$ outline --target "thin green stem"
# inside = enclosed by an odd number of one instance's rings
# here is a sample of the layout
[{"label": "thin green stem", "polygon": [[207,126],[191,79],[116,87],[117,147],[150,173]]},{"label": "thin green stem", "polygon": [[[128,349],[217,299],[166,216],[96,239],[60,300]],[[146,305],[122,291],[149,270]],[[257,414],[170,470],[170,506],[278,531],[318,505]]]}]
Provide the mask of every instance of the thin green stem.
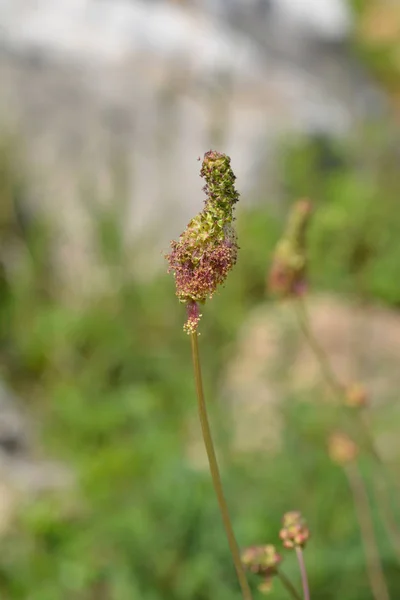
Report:
[{"label": "thin green stem", "polygon": [[356,463],[352,463],[345,466],[345,472],[352,492],[365,553],[367,570],[372,592],[375,600],[391,600],[388,591],[379,555],[378,547],[376,542],[373,523],[368,496],[360,471]]},{"label": "thin green stem", "polygon": [[303,590],[304,600],[310,600],[310,595],[309,586],[306,567],[305,564],[303,551],[300,546],[296,546],[295,548],[298,561],[300,570]]},{"label": "thin green stem", "polygon": [[385,492],[386,488],[386,482],[383,480],[383,488],[380,480],[379,482],[375,476],[374,494],[377,505],[382,507],[381,516],[387,535],[390,541],[398,562],[400,565],[400,536],[395,518],[391,507],[390,500]]},{"label": "thin green stem", "polygon": [[292,597],[296,600],[302,600],[302,598],[288,577],[279,569],[277,569],[277,574],[283,585]]},{"label": "thin green stem", "polygon": [[211,476],[218,502],[232,557],[244,600],[252,600],[252,595],[250,589],[241,560],[238,545],[234,533],[226,500],[224,494],[220,475],[207,414],[207,409],[204,396],[199,353],[197,331],[191,334],[191,344],[195,381],[198,404],[198,410],[204,442],[207,454]]},{"label": "thin green stem", "polygon": [[[336,375],[328,359],[324,350],[314,336],[311,325],[305,302],[302,298],[298,298],[295,303],[295,309],[299,325],[302,332],[314,354],[320,366],[323,377],[330,387],[338,402],[338,407],[342,408],[348,419],[350,414],[343,403],[345,392]],[[352,421],[357,421],[357,425],[363,436],[367,449],[379,465],[384,468],[384,464],[377,450],[366,422],[362,417],[362,415],[359,411],[357,419],[352,418]]]},{"label": "thin green stem", "polygon": [[343,397],[343,390],[338,380],[324,351],[313,334],[305,304],[303,298],[297,298],[295,304],[295,309],[299,325],[302,332],[317,360],[320,366],[322,374],[329,385],[333,393],[342,401]]}]

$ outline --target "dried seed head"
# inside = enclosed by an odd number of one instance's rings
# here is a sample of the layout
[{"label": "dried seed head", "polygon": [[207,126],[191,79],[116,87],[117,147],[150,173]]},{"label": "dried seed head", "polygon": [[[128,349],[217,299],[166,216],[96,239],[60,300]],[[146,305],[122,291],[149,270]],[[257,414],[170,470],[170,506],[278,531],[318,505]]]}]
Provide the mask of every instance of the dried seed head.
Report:
[{"label": "dried seed head", "polygon": [[285,548],[291,549],[297,547],[304,547],[310,536],[310,533],[305,521],[299,511],[290,511],[284,515],[282,528],[279,534]]},{"label": "dried seed head", "polygon": [[302,199],[295,203],[290,214],[286,229],[276,248],[273,258],[268,280],[268,288],[274,294],[284,298],[303,295],[306,290],[307,285],[306,274],[307,263],[306,248],[306,234],[312,211],[312,205],[310,201],[306,199]]},{"label": "dried seed head", "polygon": [[328,444],[328,452],[332,461],[341,466],[344,466],[352,462],[357,458],[358,452],[358,446],[347,434],[340,432],[336,432],[329,437]]},{"label": "dried seed head", "polygon": [[212,298],[218,286],[224,283],[229,272],[236,263],[238,248],[235,232],[232,225],[234,220],[233,213],[234,206],[239,199],[239,195],[234,186],[235,176],[230,166],[230,157],[214,151],[209,151],[204,156],[200,174],[205,179],[206,183],[203,189],[207,195],[203,211],[191,220],[177,241],[170,242],[172,250],[166,257],[169,263],[169,270],[175,274],[176,294],[180,301],[187,305],[188,319],[184,328],[189,333],[196,331],[201,316],[197,303],[203,304],[207,298]]}]

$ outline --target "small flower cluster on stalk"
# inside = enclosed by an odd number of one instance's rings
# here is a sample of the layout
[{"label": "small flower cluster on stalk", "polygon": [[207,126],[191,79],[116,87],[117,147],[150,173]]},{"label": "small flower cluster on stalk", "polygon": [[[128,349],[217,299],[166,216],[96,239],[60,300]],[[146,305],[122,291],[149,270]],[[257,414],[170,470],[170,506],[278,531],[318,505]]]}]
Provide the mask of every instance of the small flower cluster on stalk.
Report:
[{"label": "small flower cluster on stalk", "polygon": [[[269,544],[265,545],[251,546],[243,550],[241,558],[243,564],[248,571],[262,577],[262,581],[257,588],[264,593],[271,591],[273,578],[280,574],[278,569],[283,558],[277,551],[274,545]],[[290,511],[284,515],[282,528],[279,534],[285,548],[291,549],[297,546],[304,548],[304,547],[310,536],[309,530],[300,512],[296,511]]]},{"label": "small flower cluster on stalk", "polygon": [[277,568],[282,559],[281,555],[277,553],[275,546],[268,544],[267,545],[253,546],[245,549],[242,553],[242,564],[251,572],[262,577],[262,580],[258,587],[261,592],[266,593],[270,591],[272,586],[272,579],[277,573]]},{"label": "small flower cluster on stalk", "polygon": [[305,521],[299,511],[290,511],[285,514],[283,518],[283,525],[279,535],[285,548],[291,549],[296,547],[304,547],[309,538],[310,533]]},{"label": "small flower cluster on stalk", "polygon": [[238,249],[236,236],[233,226],[233,209],[240,196],[234,187],[235,177],[230,165],[230,158],[224,154],[211,150],[204,155],[200,174],[204,178],[206,183],[203,189],[207,196],[203,210],[191,220],[177,241],[170,242],[172,250],[166,257],[169,263],[169,270],[175,274],[176,294],[180,301],[187,305],[187,321],[184,328],[188,334],[196,331],[201,317],[199,306],[214,294],[218,286],[224,283],[229,272],[236,262]]}]

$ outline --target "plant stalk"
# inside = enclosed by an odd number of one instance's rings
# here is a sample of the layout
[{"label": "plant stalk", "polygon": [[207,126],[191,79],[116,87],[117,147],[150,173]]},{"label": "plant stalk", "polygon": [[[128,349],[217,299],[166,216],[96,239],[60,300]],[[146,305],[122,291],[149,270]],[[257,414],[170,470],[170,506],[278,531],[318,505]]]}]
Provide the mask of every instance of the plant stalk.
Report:
[{"label": "plant stalk", "polygon": [[238,545],[234,533],[226,500],[224,494],[216,456],[209,423],[204,395],[200,363],[197,332],[191,332],[191,344],[194,373],[198,405],[198,410],[204,443],[207,455],[213,484],[217,498],[222,519],[240,586],[244,600],[252,600],[252,595],[241,560]]},{"label": "plant stalk", "polygon": [[382,507],[382,512],[381,517],[388,537],[390,541],[398,562],[400,566],[400,536],[395,518],[390,504],[390,500],[385,492],[387,482],[383,481],[384,490],[380,482],[375,476],[375,481],[374,490],[376,503]]},{"label": "plant stalk", "polygon": [[302,584],[303,590],[304,600],[310,600],[310,595],[309,586],[306,567],[305,564],[303,551],[300,546],[296,546],[295,548],[298,561],[300,569]]},{"label": "plant stalk", "polygon": [[313,334],[305,304],[303,298],[298,298],[295,303],[295,308],[296,314],[301,331],[314,354],[320,366],[321,371],[326,381],[335,395],[339,396],[339,400],[342,401],[343,394],[343,390],[338,380],[324,351]]},{"label": "plant stalk", "polygon": [[296,600],[302,600],[301,596],[296,589],[288,577],[279,569],[277,569],[277,574],[283,585],[292,597]]},{"label": "plant stalk", "polygon": [[355,506],[365,553],[367,570],[372,592],[375,600],[390,600],[385,578],[383,571],[375,538],[373,523],[370,508],[368,496],[363,480],[356,463],[351,463],[344,468],[353,496]]}]

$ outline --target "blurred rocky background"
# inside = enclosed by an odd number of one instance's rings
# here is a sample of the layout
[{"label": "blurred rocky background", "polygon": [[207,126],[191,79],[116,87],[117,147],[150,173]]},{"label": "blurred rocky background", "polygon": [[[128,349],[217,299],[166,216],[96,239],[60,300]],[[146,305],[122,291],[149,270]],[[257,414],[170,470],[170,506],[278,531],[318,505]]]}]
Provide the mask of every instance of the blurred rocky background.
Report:
[{"label": "blurred rocky background", "polygon": [[[241,196],[237,219],[241,257],[225,288],[205,308],[200,337],[205,385],[227,494],[240,544],[276,542],[282,513],[295,507],[305,514],[313,534],[307,553],[313,599],[367,600],[371,597],[357,522],[345,476],[326,456],[326,436],[332,426],[318,366],[300,334],[290,305],[276,304],[266,289],[266,276],[274,248],[293,200],[308,195],[316,206],[309,237],[310,277],[309,309],[311,325],[341,381],[362,381],[368,392],[368,417],[374,439],[396,480],[400,458],[397,362],[400,346],[400,252],[399,169],[400,9],[393,0],[76,0],[0,0],[0,547],[0,596],[6,600],[199,600],[240,598],[207,471],[197,421],[188,341],[182,330],[184,311],[175,298],[172,278],[166,276],[163,253],[203,202],[198,157],[211,147],[230,154]],[[374,519],[383,566],[392,599],[400,595],[398,565],[374,505]],[[371,485],[371,463],[366,459],[361,466]],[[272,597],[283,600],[285,593],[277,581]],[[296,579],[295,566],[289,559],[284,569]]]},{"label": "blurred rocky background", "polygon": [[[180,230],[176,225],[187,221],[202,199],[196,159],[208,147],[223,148],[233,159],[245,205],[253,201],[276,202],[279,198],[279,178],[276,171],[276,143],[286,134],[342,136],[356,124],[385,110],[384,99],[361,63],[352,54],[349,40],[355,20],[345,0],[217,0],[201,1],[101,0],[0,0],[0,126],[17,131],[24,141],[27,160],[34,173],[29,201],[52,217],[61,229],[57,252],[61,255],[64,274],[74,276],[78,267],[86,274],[85,263],[91,251],[84,200],[88,187],[106,203],[113,195],[115,168],[125,172],[125,192],[129,198],[124,226],[127,237],[151,226],[164,244]],[[70,274],[71,256],[75,266]],[[83,275],[80,286],[89,280]]]}]

